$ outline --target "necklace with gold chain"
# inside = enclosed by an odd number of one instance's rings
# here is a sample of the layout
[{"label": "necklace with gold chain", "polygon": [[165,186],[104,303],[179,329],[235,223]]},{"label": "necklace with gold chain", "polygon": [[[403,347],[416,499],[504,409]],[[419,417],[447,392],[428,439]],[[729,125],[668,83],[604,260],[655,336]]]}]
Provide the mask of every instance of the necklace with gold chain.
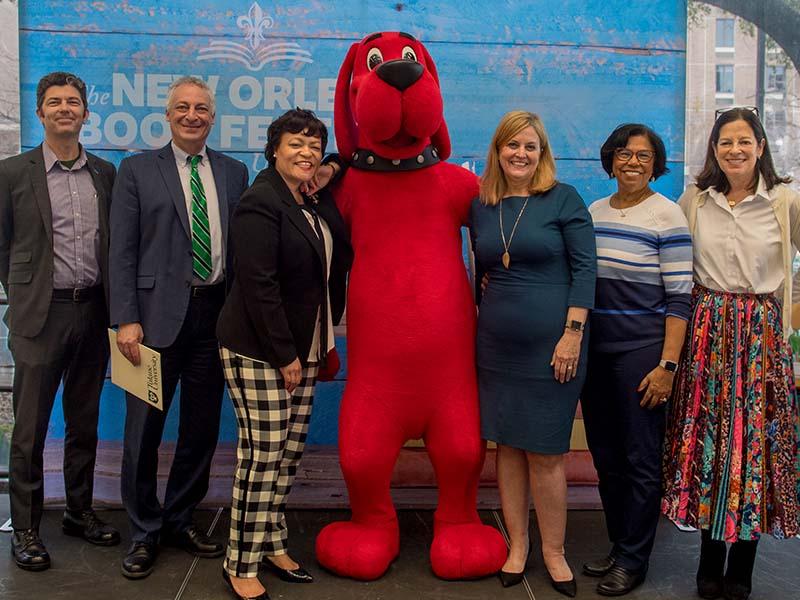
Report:
[{"label": "necklace with gold chain", "polygon": [[527,196],[517,216],[511,231],[508,241],[506,241],[503,222],[503,201],[501,200],[499,208],[499,219],[501,238],[504,249],[501,259],[505,269],[509,269],[510,265],[510,259],[509,248],[513,238],[521,217],[527,206],[530,196]]},{"label": "necklace with gold chain", "polygon": [[647,185],[640,193],[629,205],[624,208],[619,208],[613,205],[614,200],[619,201],[619,197],[617,193],[612,194],[608,204],[614,209],[619,211],[621,217],[625,218],[627,215],[626,211],[629,210],[639,204],[639,203],[653,194],[652,190]]}]

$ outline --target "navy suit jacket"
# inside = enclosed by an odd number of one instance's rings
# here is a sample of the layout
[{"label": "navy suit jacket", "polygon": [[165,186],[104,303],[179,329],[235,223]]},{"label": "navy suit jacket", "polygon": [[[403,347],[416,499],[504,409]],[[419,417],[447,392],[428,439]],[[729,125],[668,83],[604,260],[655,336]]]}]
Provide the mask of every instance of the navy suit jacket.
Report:
[{"label": "navy suit jacket", "polygon": [[[189,303],[192,278],[192,259],[190,225],[185,198],[171,144],[158,150],[148,151],[124,159],[120,164],[112,195],[110,258],[110,317],[113,325],[137,322],[141,324],[144,334],[143,344],[155,347],[167,347],[175,341],[185,319]],[[230,217],[248,183],[248,171],[244,164],[209,148],[207,152],[214,177],[218,197],[223,242],[227,259],[226,276],[230,276],[231,247],[229,236]]]}]

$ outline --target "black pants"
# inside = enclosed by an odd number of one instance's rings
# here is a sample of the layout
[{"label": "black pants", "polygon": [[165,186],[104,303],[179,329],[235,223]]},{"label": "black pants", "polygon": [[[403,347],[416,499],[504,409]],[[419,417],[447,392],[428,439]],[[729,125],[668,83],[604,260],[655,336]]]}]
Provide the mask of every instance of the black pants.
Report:
[{"label": "black pants", "polygon": [[[133,541],[157,542],[160,532],[170,533],[183,531],[191,524],[193,511],[207,493],[211,463],[217,444],[224,382],[215,332],[216,321],[224,300],[224,286],[216,286],[214,291],[191,299],[185,320],[175,342],[167,348],[156,348],[161,354],[164,412],[160,411],[130,394],[126,396],[127,407],[121,480],[122,499],[129,518]],[[158,451],[167,414],[179,380],[181,385],[179,430],[174,460],[169,473],[163,508],[157,496]]]},{"label": "black pants", "polygon": [[56,393],[63,378],[62,402],[65,425],[63,474],[65,483],[67,509],[77,511],[91,508],[96,453],[99,400],[106,372],[108,358],[107,313],[101,290],[96,297],[88,301],[52,300],[43,330],[35,338],[9,334],[9,345],[15,364],[13,384],[13,407],[15,420],[10,448],[10,501],[12,524],[15,529],[39,528],[43,505],[43,449]]},{"label": "black pants", "polygon": [[618,353],[590,353],[586,381],[582,396],[582,409],[588,444],[599,478],[599,490],[605,514],[609,538],[613,546],[611,551],[620,566],[633,570],[647,568],[655,537],[660,511],[660,502],[662,494],[661,465],[665,424],[665,409],[663,405],[651,410],[638,406],[643,394],[636,390],[643,377],[659,363],[663,344],[659,343],[628,352]]}]

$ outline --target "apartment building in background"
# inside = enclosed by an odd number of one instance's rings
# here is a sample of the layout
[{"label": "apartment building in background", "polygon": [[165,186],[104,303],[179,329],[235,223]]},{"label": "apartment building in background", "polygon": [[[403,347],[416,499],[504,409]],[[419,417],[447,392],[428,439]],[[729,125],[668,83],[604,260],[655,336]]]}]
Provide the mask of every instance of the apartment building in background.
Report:
[{"label": "apartment building in background", "polygon": [[[737,17],[711,6],[709,13],[701,16],[698,23],[689,23],[687,41],[685,162],[684,177],[686,183],[691,183],[703,165],[708,137],[717,109],[733,106],[754,106],[757,102],[757,46],[756,29]],[[791,63],[780,50],[767,45],[764,55],[764,109],[761,117],[766,129],[776,168],[780,174],[792,176],[795,180],[792,185],[800,189],[800,137],[800,78]]]}]

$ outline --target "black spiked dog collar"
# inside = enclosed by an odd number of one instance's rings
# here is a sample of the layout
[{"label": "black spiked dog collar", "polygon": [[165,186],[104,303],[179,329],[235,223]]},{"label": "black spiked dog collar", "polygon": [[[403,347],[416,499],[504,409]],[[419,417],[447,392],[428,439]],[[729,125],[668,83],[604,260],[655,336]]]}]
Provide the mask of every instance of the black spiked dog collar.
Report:
[{"label": "black spiked dog collar", "polygon": [[363,170],[391,172],[392,171],[409,171],[424,168],[440,162],[437,151],[432,145],[428,145],[421,153],[411,158],[395,159],[389,159],[378,155],[373,151],[362,149],[358,149],[353,153],[352,158],[351,166]]}]

